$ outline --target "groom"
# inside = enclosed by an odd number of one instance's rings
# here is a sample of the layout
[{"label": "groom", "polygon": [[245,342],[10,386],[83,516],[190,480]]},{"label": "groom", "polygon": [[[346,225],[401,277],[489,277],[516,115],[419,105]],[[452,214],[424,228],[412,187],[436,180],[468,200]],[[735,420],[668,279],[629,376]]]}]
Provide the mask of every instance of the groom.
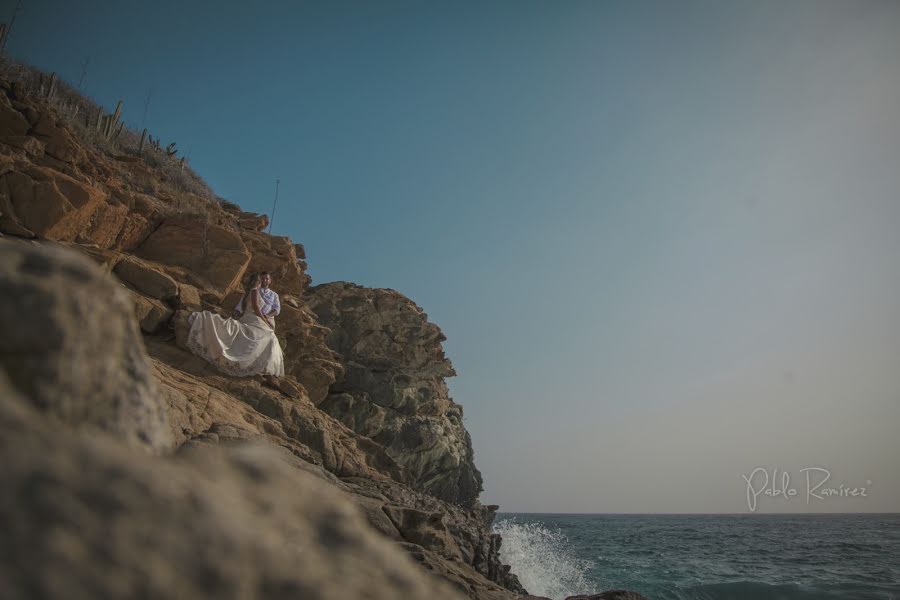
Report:
[{"label": "groom", "polygon": [[[260,275],[260,297],[262,304],[260,307],[260,311],[270,322],[273,328],[275,327],[275,317],[279,315],[281,311],[280,301],[278,294],[269,288],[271,282],[271,278],[269,272],[262,272]],[[235,318],[241,317],[241,302],[239,302],[234,311]]]}]

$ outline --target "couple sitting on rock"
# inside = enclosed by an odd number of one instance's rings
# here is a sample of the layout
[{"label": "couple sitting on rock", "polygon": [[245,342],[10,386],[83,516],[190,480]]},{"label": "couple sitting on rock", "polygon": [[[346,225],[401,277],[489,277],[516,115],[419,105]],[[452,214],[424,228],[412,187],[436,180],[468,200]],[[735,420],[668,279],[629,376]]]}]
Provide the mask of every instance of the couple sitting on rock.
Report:
[{"label": "couple sitting on rock", "polygon": [[284,365],[282,349],[275,332],[274,318],[281,310],[278,294],[269,288],[271,278],[269,273],[251,274],[245,293],[235,308],[232,318],[225,319],[211,311],[194,312],[189,316],[190,330],[187,340],[187,346],[194,353],[204,358],[224,373],[236,376],[266,375],[280,377],[284,375]]}]

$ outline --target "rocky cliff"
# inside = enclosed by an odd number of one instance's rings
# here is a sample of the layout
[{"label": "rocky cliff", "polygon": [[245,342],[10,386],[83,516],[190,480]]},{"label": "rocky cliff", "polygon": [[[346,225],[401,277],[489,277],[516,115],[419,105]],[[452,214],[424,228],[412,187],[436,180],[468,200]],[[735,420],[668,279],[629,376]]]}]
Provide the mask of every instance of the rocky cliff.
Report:
[{"label": "rocky cliff", "polygon": [[306,298],[307,304],[322,324],[331,331],[326,339],[329,347],[342,357],[344,372],[334,383],[319,407],[355,431],[380,443],[397,462],[404,467],[414,487],[442,499],[468,507],[474,506],[482,489],[482,476],[475,466],[470,438],[462,423],[463,407],[450,400],[445,378],[456,374],[441,347],[444,336],[437,326],[429,322],[423,310],[403,295],[391,289],[372,289],[344,282],[335,282],[311,288]]},{"label": "rocky cliff", "polygon": [[[73,116],[21,83],[0,81],[0,301],[0,442],[4,453],[0,524],[7,533],[0,544],[0,597],[56,597],[427,597],[514,598],[525,592],[499,558],[500,538],[489,531],[497,507],[480,505],[481,480],[462,419],[462,407],[449,398],[445,378],[455,374],[441,348],[442,334],[419,307],[397,292],[338,283],[310,287],[303,247],[284,237],[265,235],[266,218],[182,185],[164,158],[91,142]],[[247,273],[269,270],[284,301],[277,332],[284,342],[287,376],[277,383],[223,376],[183,348],[187,311],[203,309],[229,314]]]}]

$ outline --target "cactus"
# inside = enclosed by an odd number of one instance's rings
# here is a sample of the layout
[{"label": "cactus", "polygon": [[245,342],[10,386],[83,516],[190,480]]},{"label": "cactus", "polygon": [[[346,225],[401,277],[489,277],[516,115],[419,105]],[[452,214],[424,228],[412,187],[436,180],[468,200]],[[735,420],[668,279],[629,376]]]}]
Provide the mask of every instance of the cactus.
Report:
[{"label": "cactus", "polygon": [[56,90],[57,79],[57,75],[54,71],[50,77],[47,95],[47,99],[52,100]]},{"label": "cactus", "polygon": [[107,122],[105,132],[105,136],[110,140],[118,124],[119,119],[121,115],[121,112],[123,101],[119,99],[114,113],[111,117]]},{"label": "cactus", "polygon": [[96,119],[95,124],[95,128],[98,133],[101,129],[102,113],[102,107],[98,107]]},{"label": "cactus", "polygon": [[143,150],[145,139],[148,133],[148,130],[144,127],[141,137],[138,150],[138,155],[141,155]]},{"label": "cactus", "polygon": [[171,157],[175,155],[178,151],[175,147],[177,143],[173,142],[168,145],[165,149],[167,156]]}]

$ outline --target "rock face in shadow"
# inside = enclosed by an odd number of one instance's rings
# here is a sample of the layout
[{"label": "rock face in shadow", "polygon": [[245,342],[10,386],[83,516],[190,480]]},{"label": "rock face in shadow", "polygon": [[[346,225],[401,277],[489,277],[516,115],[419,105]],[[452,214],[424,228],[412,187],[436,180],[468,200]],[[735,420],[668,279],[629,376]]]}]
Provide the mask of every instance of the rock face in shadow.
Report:
[{"label": "rock face in shadow", "polygon": [[331,386],[329,396],[318,406],[355,431],[380,443],[409,474],[413,486],[444,500],[467,507],[472,506],[482,489],[481,473],[475,468],[470,436],[462,424],[462,407],[451,400],[444,378],[456,375],[452,365],[444,355],[440,342],[446,339],[436,325],[429,322],[424,311],[403,295],[393,290],[367,288],[343,281],[311,287],[306,297],[307,303],[323,325],[331,330],[328,345],[341,356],[346,373]]},{"label": "rock face in shadow", "polygon": [[159,391],[148,362],[127,294],[87,259],[61,247],[0,240],[0,331],[0,363],[16,387],[39,409],[73,425],[113,432],[129,444],[159,451],[172,446],[164,405],[159,401]]}]

